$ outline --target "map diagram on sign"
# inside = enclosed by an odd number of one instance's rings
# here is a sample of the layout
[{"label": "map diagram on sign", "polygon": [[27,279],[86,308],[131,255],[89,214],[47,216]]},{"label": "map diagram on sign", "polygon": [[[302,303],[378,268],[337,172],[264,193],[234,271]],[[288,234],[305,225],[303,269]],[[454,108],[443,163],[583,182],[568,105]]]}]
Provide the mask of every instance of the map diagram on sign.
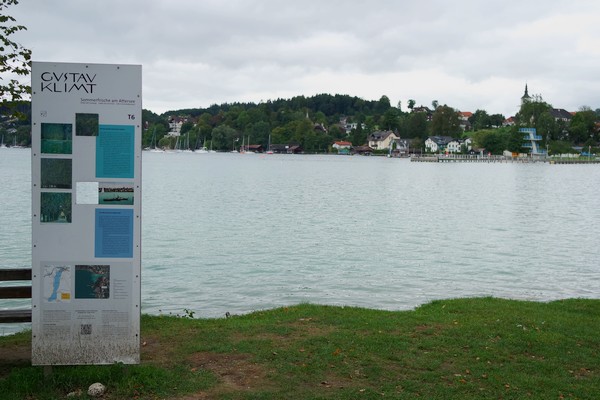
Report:
[{"label": "map diagram on sign", "polygon": [[44,297],[47,302],[69,302],[72,297],[71,293],[72,277],[72,267],[68,265],[45,265],[44,268],[43,285],[44,293]]}]

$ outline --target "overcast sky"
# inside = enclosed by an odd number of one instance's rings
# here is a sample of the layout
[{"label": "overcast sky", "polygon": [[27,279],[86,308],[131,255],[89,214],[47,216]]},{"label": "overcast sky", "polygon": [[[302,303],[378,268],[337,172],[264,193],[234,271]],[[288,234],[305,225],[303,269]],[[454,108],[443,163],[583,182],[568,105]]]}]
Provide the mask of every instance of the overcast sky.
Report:
[{"label": "overcast sky", "polygon": [[428,107],[434,99],[462,111],[486,110],[490,114],[501,113],[508,117],[516,113],[527,82],[530,94],[538,94],[555,107],[575,111],[582,106],[600,107],[600,1],[594,0],[508,0],[502,1],[458,0],[385,1],[329,0],[280,1],[276,0],[23,0],[6,11],[29,29],[14,37],[23,45],[31,49],[34,61],[134,64],[143,65],[143,107],[157,113],[184,108],[199,108],[226,102],[255,102],[323,93],[357,96],[367,100],[377,100],[385,94],[395,106],[400,101],[405,112],[409,98]]}]

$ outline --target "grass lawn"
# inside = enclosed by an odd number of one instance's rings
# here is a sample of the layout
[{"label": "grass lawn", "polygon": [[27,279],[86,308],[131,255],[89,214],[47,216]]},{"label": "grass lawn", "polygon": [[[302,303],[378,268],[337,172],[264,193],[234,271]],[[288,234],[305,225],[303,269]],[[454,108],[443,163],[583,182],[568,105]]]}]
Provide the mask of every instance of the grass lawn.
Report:
[{"label": "grass lawn", "polygon": [[53,367],[53,373],[44,379],[42,368],[30,366],[30,332],[0,338],[0,398],[5,399],[64,399],[68,393],[81,390],[83,394],[72,398],[87,398],[86,391],[90,384],[99,381],[107,386],[106,399],[411,399],[600,399],[600,300],[567,300],[543,303],[485,298],[434,301],[411,311],[388,311],[303,304],[224,319],[196,319],[142,315],[142,364],[132,365]]}]

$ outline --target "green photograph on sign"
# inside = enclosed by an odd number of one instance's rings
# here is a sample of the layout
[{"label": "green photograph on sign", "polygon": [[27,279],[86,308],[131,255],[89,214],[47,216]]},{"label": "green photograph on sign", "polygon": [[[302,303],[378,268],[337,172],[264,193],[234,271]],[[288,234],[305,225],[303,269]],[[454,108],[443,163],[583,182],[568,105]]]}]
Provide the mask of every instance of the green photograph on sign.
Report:
[{"label": "green photograph on sign", "polygon": [[76,113],[76,136],[98,136],[99,128],[99,114],[91,113]]},{"label": "green photograph on sign", "polygon": [[72,215],[72,197],[71,193],[45,192],[41,192],[41,196],[40,201],[41,205],[40,220],[43,223],[71,223]]},{"label": "green photograph on sign", "polygon": [[41,123],[41,153],[50,154],[72,154],[72,124],[56,123]]},{"label": "green photograph on sign", "polygon": [[72,189],[72,159],[50,158],[41,158],[41,187],[47,189]]}]

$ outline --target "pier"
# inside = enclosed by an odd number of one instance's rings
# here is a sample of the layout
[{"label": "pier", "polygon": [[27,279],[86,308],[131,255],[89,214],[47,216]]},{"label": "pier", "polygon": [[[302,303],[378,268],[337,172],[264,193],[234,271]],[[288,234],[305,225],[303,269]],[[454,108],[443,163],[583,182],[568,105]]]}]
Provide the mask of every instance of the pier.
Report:
[{"label": "pier", "polygon": [[412,155],[410,158],[411,162],[456,163],[457,162],[468,163],[536,163],[565,164],[600,164],[600,159],[596,158],[591,159],[584,157],[573,158],[531,157],[515,157],[495,155],[486,155],[488,156],[476,155],[450,154],[449,155],[441,154],[432,154],[428,155]]}]

